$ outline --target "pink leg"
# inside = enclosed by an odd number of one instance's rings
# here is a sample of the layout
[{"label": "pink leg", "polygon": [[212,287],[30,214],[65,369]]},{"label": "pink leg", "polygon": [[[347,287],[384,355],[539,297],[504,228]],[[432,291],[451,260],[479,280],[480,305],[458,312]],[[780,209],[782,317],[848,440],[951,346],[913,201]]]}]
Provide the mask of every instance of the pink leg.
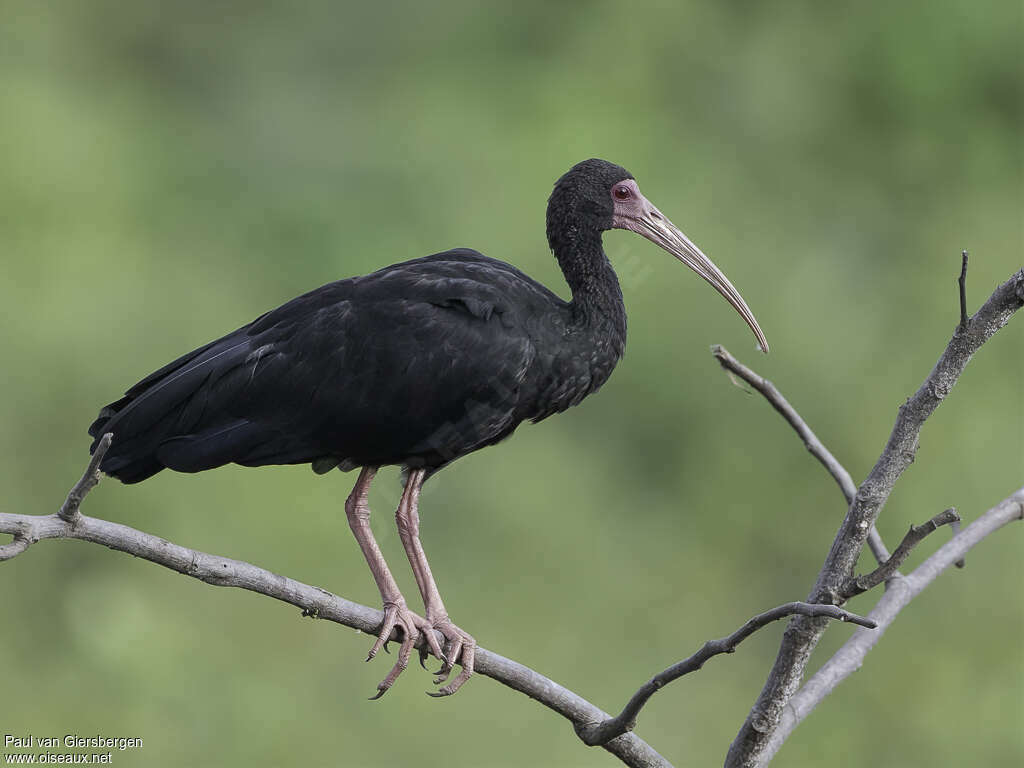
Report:
[{"label": "pink leg", "polygon": [[412,649],[422,633],[432,653],[439,658],[444,658],[430,622],[410,611],[386,563],[369,525],[370,512],[367,500],[368,489],[376,472],[376,467],[364,467],[345,505],[348,522],[370,568],[381,595],[384,608],[384,618],[376,641],[368,654],[367,661],[371,660],[386,643],[396,626],[402,631],[402,640],[396,663],[387,676],[378,686],[378,692],[373,698],[380,698],[391,686],[408,664]]},{"label": "pink leg", "polygon": [[425,477],[425,469],[410,470],[400,504],[396,512],[396,520],[400,536],[424,602],[426,623],[433,629],[438,629],[447,640],[446,651],[436,684],[444,683],[461,653],[462,672],[450,683],[431,696],[446,696],[455,692],[472,676],[475,648],[475,639],[452,623],[449,618],[419,539],[419,525],[418,504],[420,491]]}]

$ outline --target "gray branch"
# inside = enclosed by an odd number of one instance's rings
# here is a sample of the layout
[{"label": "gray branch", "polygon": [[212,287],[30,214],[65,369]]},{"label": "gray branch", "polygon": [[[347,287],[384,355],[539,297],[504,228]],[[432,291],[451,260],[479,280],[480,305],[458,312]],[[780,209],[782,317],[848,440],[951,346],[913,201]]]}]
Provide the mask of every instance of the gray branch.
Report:
[{"label": "gray branch", "polygon": [[966,281],[969,255],[967,250],[962,250],[962,265],[960,275],[958,279],[960,306],[960,321],[959,330],[965,330],[968,323],[966,292]]},{"label": "gray branch", "polygon": [[638,714],[654,693],[675,680],[689,673],[700,670],[707,661],[718,655],[732,653],[740,643],[755,632],[773,622],[793,615],[818,616],[853,623],[869,629],[875,628],[875,622],[831,605],[817,605],[801,602],[790,602],[753,617],[732,634],[719,640],[707,641],[699,651],[659,673],[646,682],[633,696],[618,716],[597,723],[576,725],[576,731],[585,744],[592,746],[602,745],[634,728]]},{"label": "gray branch", "polygon": [[[0,533],[12,534],[15,540],[0,547],[0,561],[8,560],[24,552],[30,545],[45,539],[77,539],[98,544],[144,559],[215,586],[235,587],[265,595],[300,608],[304,615],[332,621],[374,635],[384,619],[381,611],[348,600],[318,587],[305,584],[245,562],[193,550],[124,525],[83,515],[77,510],[83,498],[99,480],[94,465],[99,465],[95,455],[82,479],[73,487],[59,513],[46,516],[0,513]],[[478,646],[475,658],[475,671],[527,695],[575,724],[607,720],[610,715],[578,695],[528,667]],[[670,763],[634,733],[628,733],[608,742],[604,748],[632,768],[672,768]],[[70,521],[61,516],[66,509]],[[439,643],[446,641],[439,635]]]},{"label": "gray branch", "polygon": [[[799,433],[810,451],[829,469],[850,501],[850,507],[807,603],[791,603],[755,617],[729,637],[708,643],[694,655],[658,675],[641,688],[618,717],[613,718],[583,698],[523,665],[480,647],[475,667],[480,673],[525,694],[569,720],[585,740],[595,743],[621,728],[603,747],[628,766],[670,768],[670,763],[628,729],[648,698],[666,683],[699,668],[712,656],[732,651],[739,642],[772,620],[795,614],[784,635],[778,656],[762,693],[728,753],[726,766],[763,766],[807,713],[859,665],[897,613],[949,565],[962,560],[965,553],[984,537],[1010,521],[1024,516],[1024,488],[962,531],[907,578],[896,573],[898,549],[892,567],[874,571],[893,585],[866,620],[838,609],[859,554],[893,486],[915,456],[921,426],[955,384],[970,358],[1024,303],[1024,269],[998,288],[969,322],[959,327],[921,389],[901,407],[887,446],[867,479],[851,497],[852,479],[773,386],[737,362],[735,369],[722,361],[731,358],[721,347],[714,350],[721,363],[759,389]],[[193,550],[123,525],[81,515],[79,505],[100,478],[97,467],[109,443],[109,434],[101,441],[88,468],[55,515],[41,516],[0,513],[0,532],[14,536],[12,542],[0,546],[0,561],[12,559],[42,539],[69,538],[92,542],[139,557],[216,586],[232,586],[272,597],[300,608],[303,615],[326,619],[368,633],[376,632],[383,618],[381,611],[349,601],[334,594],[246,563]],[[878,631],[860,631],[797,693],[806,664],[830,618],[845,618],[867,626],[877,621]]]},{"label": "gray branch", "polygon": [[899,577],[889,582],[889,587],[869,615],[879,624],[875,631],[857,631],[801,688],[793,697],[784,711],[778,727],[772,734],[765,748],[764,761],[770,760],[797,726],[842,682],[851,674],[860,668],[867,653],[874,647],[902,609],[906,606],[941,573],[962,559],[967,552],[988,536],[1011,522],[1024,519],[1024,487],[982,515],[937,551],[909,575]]},{"label": "gray branch", "polygon": [[882,583],[888,581],[898,574],[897,569],[907,558],[915,546],[940,527],[960,522],[960,518],[955,508],[948,508],[919,526],[911,526],[890,559],[868,574],[851,579],[841,590],[841,596],[845,600],[869,590]]},{"label": "gray branch", "polygon": [[[722,345],[713,345],[710,350],[723,368],[744,380],[765,397],[775,410],[792,426],[804,443],[807,449],[829,472],[839,485],[848,505],[853,501],[857,490],[850,474],[821,441],[771,381],[764,378],[737,360]],[[878,563],[885,563],[889,558],[889,553],[877,530],[872,526],[869,536],[869,545]]]},{"label": "gray branch", "polygon": [[[951,528],[954,536],[958,535],[961,530],[961,520],[956,520],[951,524]],[[954,564],[957,568],[962,569],[964,568],[966,564],[964,558],[959,558]]]},{"label": "gray branch", "polygon": [[[922,426],[949,393],[975,352],[999,330],[1024,303],[1024,269],[999,286],[963,329],[958,326],[942,355],[918,391],[901,406],[887,445],[867,478],[858,489],[808,599],[812,603],[840,603],[840,589],[850,578],[869,531],[875,522],[899,477],[914,459]],[[730,748],[726,760],[726,768],[753,768],[764,765],[768,758],[768,747],[781,721],[784,709],[797,691],[807,664],[827,625],[824,619],[798,616],[791,621],[784,634],[778,655],[764,687]]]},{"label": "gray branch", "polygon": [[107,432],[101,438],[94,451],[85,471],[80,479],[68,494],[64,503],[57,514],[65,522],[74,523],[78,516],[81,503],[90,490],[97,485],[101,478],[99,467],[111,444],[113,437],[113,433]]}]

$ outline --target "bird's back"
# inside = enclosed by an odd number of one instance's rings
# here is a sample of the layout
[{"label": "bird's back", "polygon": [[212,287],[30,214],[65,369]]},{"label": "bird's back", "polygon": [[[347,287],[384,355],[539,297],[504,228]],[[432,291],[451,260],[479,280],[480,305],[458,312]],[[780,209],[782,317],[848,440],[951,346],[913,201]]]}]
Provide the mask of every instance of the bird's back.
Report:
[{"label": "bird's back", "polygon": [[249,324],[178,359],[137,383],[119,400],[105,407],[88,431],[95,438],[112,431],[115,438],[101,469],[129,483],[142,480],[166,467],[189,473],[233,462],[249,466],[311,462],[320,472],[335,466],[399,464],[437,468],[466,453],[505,437],[525,418],[539,419],[578,401],[578,383],[566,388],[566,363],[559,348],[569,321],[569,304],[514,267],[464,248],[390,266],[372,274],[331,283],[286,303]]}]

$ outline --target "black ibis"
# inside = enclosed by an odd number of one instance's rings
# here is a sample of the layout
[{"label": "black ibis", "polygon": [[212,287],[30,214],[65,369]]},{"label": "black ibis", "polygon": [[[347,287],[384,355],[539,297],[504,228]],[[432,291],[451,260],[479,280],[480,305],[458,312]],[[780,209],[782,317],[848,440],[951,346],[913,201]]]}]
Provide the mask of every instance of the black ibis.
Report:
[{"label": "black ibis", "polygon": [[[422,632],[421,664],[427,647],[443,663],[434,684],[446,683],[457,661],[462,671],[434,695],[454,694],[472,674],[475,640],[450,621],[419,539],[418,496],[425,480],[455,459],[506,438],[526,419],[536,422],[575,405],[604,384],[625,351],[626,315],[619,283],[602,246],[602,232],[614,228],[631,230],[656,243],[710,283],[742,315],[765,352],[769,346],[748,305],[722,272],[641,193],[631,173],[612,163],[592,158],[574,166],[556,182],[547,207],[547,239],[573,295],[567,302],[510,264],[460,248],[388,266],[371,274],[332,282],[292,300],[236,330],[169,363],[132,386],[122,398],[103,408],[88,432],[96,440],[109,431],[114,439],[101,465],[102,471],[127,483],[137,483],[166,468],[194,473],[234,462],[246,466],[310,463],[316,473],[361,468],[345,507],[348,521],[376,581],[384,605],[384,620],[367,659],[374,657],[395,629],[401,641],[396,664],[378,686],[376,699],[388,690],[405,667]],[[406,480],[396,516],[399,534],[425,605],[422,617],[408,607],[370,530],[367,492],[379,466],[402,466]],[[446,639],[442,649],[433,629]]]}]

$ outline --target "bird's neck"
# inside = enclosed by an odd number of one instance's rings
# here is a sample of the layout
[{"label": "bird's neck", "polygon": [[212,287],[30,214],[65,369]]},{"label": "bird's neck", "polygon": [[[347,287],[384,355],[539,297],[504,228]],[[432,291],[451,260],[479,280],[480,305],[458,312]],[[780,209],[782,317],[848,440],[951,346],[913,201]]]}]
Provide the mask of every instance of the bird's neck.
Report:
[{"label": "bird's neck", "polygon": [[576,237],[569,243],[561,244],[554,251],[572,293],[570,305],[572,322],[576,329],[608,337],[620,356],[624,347],[626,335],[626,316],[623,298],[618,279],[603,249],[600,232],[594,232],[588,237]]}]

